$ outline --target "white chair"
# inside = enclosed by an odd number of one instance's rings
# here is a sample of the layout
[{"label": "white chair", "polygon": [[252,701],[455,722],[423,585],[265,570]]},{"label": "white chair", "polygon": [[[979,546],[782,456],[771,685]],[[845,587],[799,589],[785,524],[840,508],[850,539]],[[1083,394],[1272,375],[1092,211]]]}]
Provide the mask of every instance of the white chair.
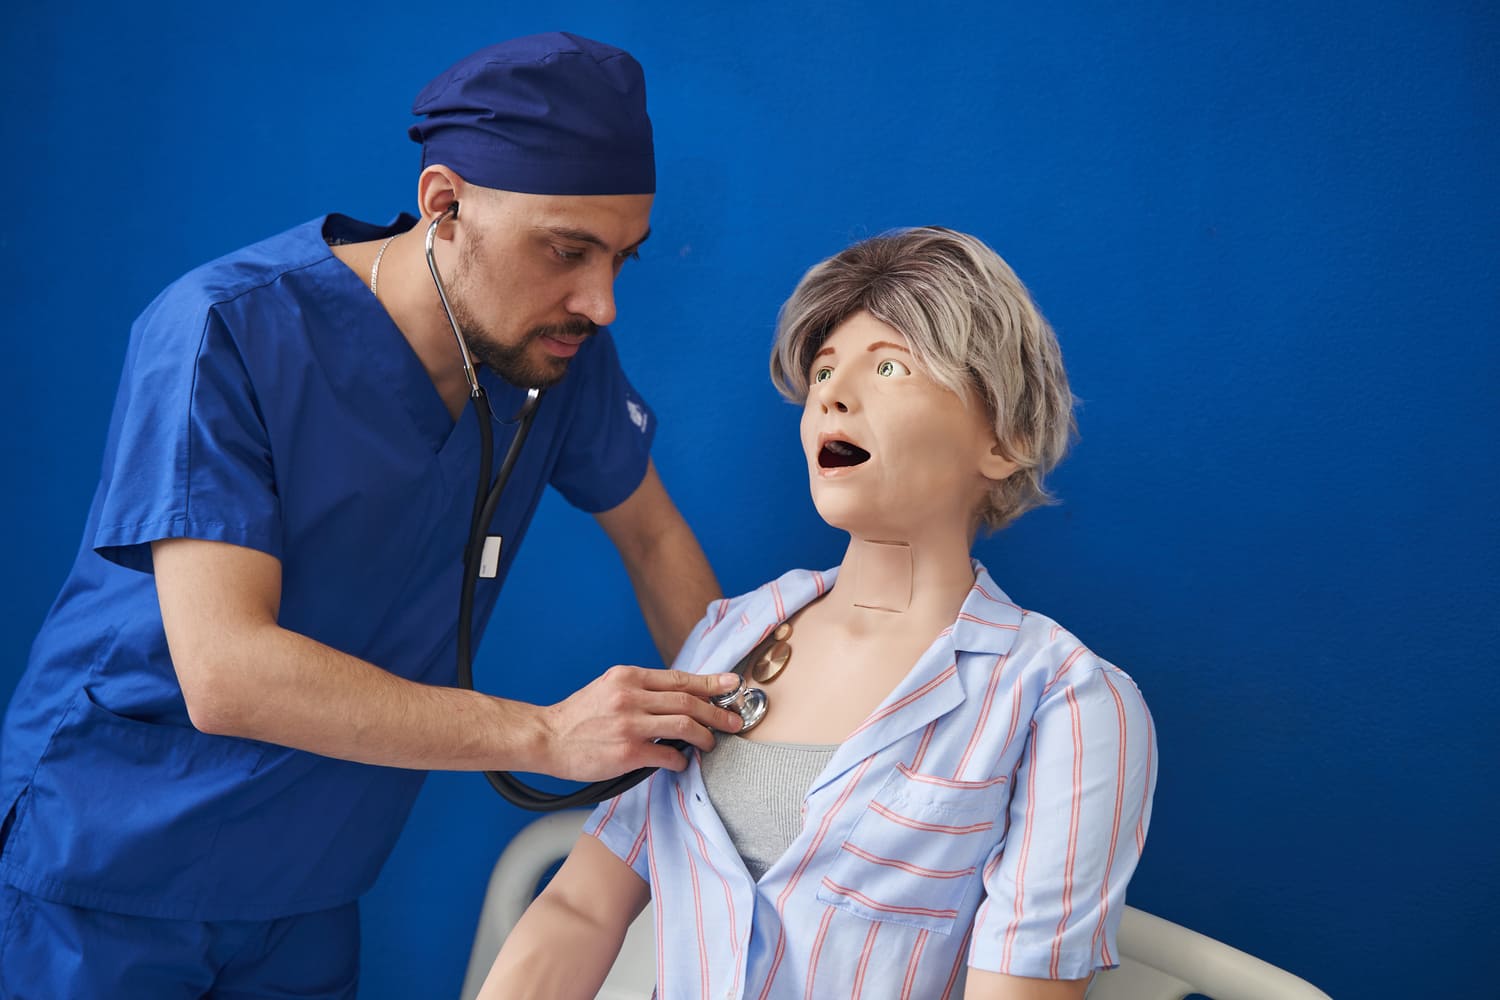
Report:
[{"label": "white chair", "polygon": [[[503,942],[537,892],[541,879],[570,852],[590,811],[570,810],[544,815],[520,830],[500,855],[488,882],[460,1000],[475,999]],[[645,1000],[651,996],[655,983],[655,953],[652,909],[649,904],[632,925],[597,1000]]]},{"label": "white chair", "polygon": [[1219,941],[1128,905],[1123,912],[1117,940],[1120,962],[1116,968],[1096,974],[1088,992],[1088,1000],[1180,1000],[1190,994],[1201,994],[1219,1000],[1331,1000],[1324,992],[1292,974]]},{"label": "white chair", "polygon": [[[1330,1000],[1326,994],[1300,978],[1223,943],[1127,905],[1118,936],[1120,966],[1095,976],[1087,1000],[1179,1000],[1194,992],[1220,1000]],[[490,878],[461,995],[462,1000],[474,999],[503,941],[537,891],[539,880],[570,851],[589,812],[574,810],[542,816],[521,830],[502,853]],[[602,1000],[643,1000],[651,995],[655,981],[653,912],[649,906],[632,925],[614,967],[598,997]]]}]

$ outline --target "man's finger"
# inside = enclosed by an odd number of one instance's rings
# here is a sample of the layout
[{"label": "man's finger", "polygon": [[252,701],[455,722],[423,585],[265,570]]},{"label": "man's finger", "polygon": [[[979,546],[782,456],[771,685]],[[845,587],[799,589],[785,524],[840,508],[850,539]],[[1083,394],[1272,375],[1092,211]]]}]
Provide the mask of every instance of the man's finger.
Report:
[{"label": "man's finger", "polygon": [[642,751],[643,758],[639,766],[646,767],[656,767],[676,772],[684,770],[687,765],[687,757],[681,752],[665,745],[657,744],[650,748]]},{"label": "man's finger", "polygon": [[721,732],[738,732],[743,725],[743,720],[736,712],[720,708],[705,700],[684,691],[653,693],[642,705],[645,711],[654,716],[683,718]]},{"label": "man's finger", "polygon": [[647,671],[643,686],[646,690],[663,691],[684,691],[699,697],[710,697],[733,690],[740,682],[739,676],[733,673],[705,674],[693,674],[673,669]]},{"label": "man's finger", "polygon": [[709,752],[714,748],[716,741],[712,730],[685,717],[659,717],[655,728],[657,735],[652,738],[656,741],[673,740],[694,747],[702,752]]}]

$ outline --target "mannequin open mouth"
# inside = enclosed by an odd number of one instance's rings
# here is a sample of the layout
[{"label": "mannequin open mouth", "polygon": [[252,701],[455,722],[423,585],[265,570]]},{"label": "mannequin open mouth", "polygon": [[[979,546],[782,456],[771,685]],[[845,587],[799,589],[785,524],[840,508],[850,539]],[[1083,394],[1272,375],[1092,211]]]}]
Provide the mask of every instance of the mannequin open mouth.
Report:
[{"label": "mannequin open mouth", "polygon": [[827,469],[850,467],[864,463],[871,457],[869,452],[848,442],[834,439],[825,443],[819,452],[818,463],[820,468]]}]

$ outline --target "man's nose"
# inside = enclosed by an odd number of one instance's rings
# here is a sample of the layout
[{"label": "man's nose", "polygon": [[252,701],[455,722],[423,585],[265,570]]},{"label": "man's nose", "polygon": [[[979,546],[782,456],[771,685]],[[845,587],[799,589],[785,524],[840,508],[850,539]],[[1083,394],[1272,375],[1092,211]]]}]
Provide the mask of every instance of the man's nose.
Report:
[{"label": "man's nose", "polygon": [[583,286],[577,289],[567,305],[568,310],[574,314],[584,316],[599,327],[607,326],[613,322],[617,312],[613,291],[614,275],[606,270],[601,273],[590,274]]}]

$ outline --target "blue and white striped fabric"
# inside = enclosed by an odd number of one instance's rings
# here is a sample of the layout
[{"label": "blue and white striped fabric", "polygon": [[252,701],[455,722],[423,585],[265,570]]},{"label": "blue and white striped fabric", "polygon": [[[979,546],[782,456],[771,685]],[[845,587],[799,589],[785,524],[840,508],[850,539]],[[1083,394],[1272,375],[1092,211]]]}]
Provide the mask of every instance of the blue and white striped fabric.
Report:
[{"label": "blue and white striped fabric", "polygon": [[[1115,939],[1127,885],[1144,845],[1156,773],[1154,729],[1135,683],[1052,621],[1014,606],[976,562],[976,582],[956,619],[875,712],[844,742],[803,799],[803,832],[758,883],[752,880],[707,798],[696,757],[680,775],[665,771],[597,809],[585,828],[651,884],[656,917],[658,995],[662,1000],[849,996],[923,998],[962,996],[965,965],[1029,978],[1074,979],[1116,964]],[[683,649],[675,666],[697,672],[727,671],[775,625],[827,590],[835,574],[794,571],[748,595],[715,603]]]}]

